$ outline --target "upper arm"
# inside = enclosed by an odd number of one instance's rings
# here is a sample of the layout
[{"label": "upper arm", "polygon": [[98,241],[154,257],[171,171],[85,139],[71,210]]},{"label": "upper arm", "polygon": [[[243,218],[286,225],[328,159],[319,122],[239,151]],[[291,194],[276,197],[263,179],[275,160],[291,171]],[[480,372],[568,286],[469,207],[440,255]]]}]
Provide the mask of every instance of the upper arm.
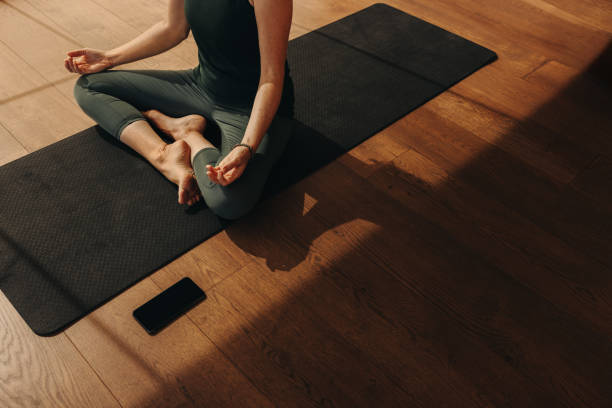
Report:
[{"label": "upper arm", "polygon": [[168,14],[165,20],[167,27],[172,31],[179,33],[186,38],[189,33],[190,28],[185,15],[184,6],[184,0],[169,0],[168,5]]},{"label": "upper arm", "polygon": [[258,32],[261,67],[261,82],[269,82],[282,83],[284,76],[284,65],[286,58],[288,43],[289,33],[291,25],[293,4],[292,0],[253,0]]}]

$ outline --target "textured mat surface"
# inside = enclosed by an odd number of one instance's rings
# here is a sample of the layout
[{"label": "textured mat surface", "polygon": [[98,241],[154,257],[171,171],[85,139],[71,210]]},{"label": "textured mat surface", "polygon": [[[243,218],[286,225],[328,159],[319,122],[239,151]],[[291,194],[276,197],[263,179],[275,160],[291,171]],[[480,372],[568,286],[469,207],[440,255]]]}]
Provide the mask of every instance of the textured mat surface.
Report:
[{"label": "textured mat surface", "polygon": [[[0,288],[35,333],[42,335],[54,334],[227,226],[230,222],[217,218],[204,206],[187,210],[176,203],[176,187],[139,156],[98,127],[95,126],[0,167]],[[277,167],[283,167],[268,181],[262,201],[301,179],[400,118],[484,65],[496,59],[494,52],[384,4],[377,4],[289,42],[288,58],[296,90],[296,131]]]}]

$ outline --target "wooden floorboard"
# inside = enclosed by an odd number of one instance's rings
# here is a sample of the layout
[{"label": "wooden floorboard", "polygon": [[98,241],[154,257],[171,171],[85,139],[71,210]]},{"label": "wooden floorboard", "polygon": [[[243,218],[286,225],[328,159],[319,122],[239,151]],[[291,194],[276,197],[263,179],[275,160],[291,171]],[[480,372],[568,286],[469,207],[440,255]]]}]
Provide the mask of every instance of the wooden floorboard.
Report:
[{"label": "wooden floorboard", "polygon": [[0,125],[0,165],[10,162],[19,158],[23,156],[28,153],[28,152],[21,143],[14,138],[8,131],[7,129]]},{"label": "wooden floorboard", "polygon": [[[387,200],[379,200],[380,214],[394,214],[393,218],[370,216],[370,220],[383,227],[383,231],[374,238],[360,241],[360,250],[365,251],[373,259],[378,259],[380,266],[460,322],[471,333],[478,333],[478,338],[495,351],[517,370],[553,395],[569,390],[575,395],[567,396],[574,405],[585,399],[602,403],[611,397],[605,386],[606,363],[601,360],[610,346],[609,337],[579,320],[566,315],[534,292],[483,260],[479,253],[469,250],[436,226],[407,211],[402,215],[390,208],[402,206]],[[375,202],[377,198],[361,180],[357,186],[352,186],[348,176],[342,177],[339,169],[332,174],[343,180],[333,192],[317,186],[317,197],[327,195],[327,206],[323,215],[330,221],[340,219],[349,206],[360,203],[359,207],[367,208],[368,201]],[[587,382],[573,377],[574,370],[583,370]],[[574,351],[578,337],[580,343],[589,342],[589,351],[579,346]],[[352,239],[348,234],[359,235],[355,227],[344,234],[343,239]],[[332,201],[335,194],[350,198],[345,201]],[[541,350],[537,345],[537,341],[544,341],[550,347]]]},{"label": "wooden floorboard", "polygon": [[75,407],[89,406],[94,407],[120,407],[119,403],[82,356],[80,352],[63,333],[51,338],[44,338],[36,336],[21,318],[5,296],[0,292],[0,379],[0,403],[4,407],[64,406]]},{"label": "wooden floorboard", "polygon": [[272,406],[271,402],[254,387],[251,383],[189,319],[180,319],[174,326],[173,330],[160,333],[153,338],[147,334],[126,310],[133,310],[141,304],[143,299],[152,298],[161,289],[147,277],[114,301],[108,303],[68,329],[65,333],[117,399],[124,406],[187,406],[197,404],[204,406],[244,406],[255,407]]},{"label": "wooden floorboard", "polygon": [[444,228],[450,235],[467,247],[479,254],[479,258],[484,260],[528,287],[558,307],[582,320],[590,322],[608,335],[612,334],[608,323],[612,315],[608,300],[611,288],[606,275],[609,268],[594,260],[501,203],[447,173],[418,152],[412,150],[397,158],[391,165],[381,169],[368,178],[376,188],[393,196],[412,211]]},{"label": "wooden floorboard", "polygon": [[[34,335],[2,293],[0,297],[0,407],[127,407],[358,406],[421,407],[612,407],[612,256],[612,118],[612,8],[608,0],[390,0],[386,3],[496,51],[498,59],[300,182],[259,204],[253,213],[174,260],[56,336],[45,338]],[[122,44],[163,18],[168,1],[68,0],[8,0],[0,3],[0,165],[94,125],[73,100],[72,89],[78,76],[65,71],[62,61],[67,50],[83,47],[106,49]],[[131,310],[186,275],[206,291],[208,299],[155,337],[148,336],[131,316]],[[376,3],[369,0],[295,0],[291,39]],[[183,69],[197,65],[197,50],[192,36],[167,53],[120,67],[138,69]]]},{"label": "wooden floorboard", "polygon": [[612,33],[612,4],[606,0],[591,0],[585,1],[563,0],[522,0],[548,13],[556,15],[569,21],[574,22],[593,27]]}]

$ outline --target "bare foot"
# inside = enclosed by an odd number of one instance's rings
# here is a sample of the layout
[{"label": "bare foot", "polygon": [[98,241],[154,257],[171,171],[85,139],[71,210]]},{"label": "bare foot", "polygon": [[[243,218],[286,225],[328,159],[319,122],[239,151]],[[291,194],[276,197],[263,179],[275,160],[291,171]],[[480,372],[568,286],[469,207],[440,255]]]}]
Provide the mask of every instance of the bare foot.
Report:
[{"label": "bare foot", "polygon": [[142,112],[144,116],[152,122],[158,128],[163,132],[171,137],[175,140],[179,140],[187,136],[188,133],[192,131],[196,131],[203,135],[206,124],[206,120],[203,116],[195,114],[189,115],[183,117],[177,118],[170,117],[155,109]]},{"label": "bare foot", "polygon": [[193,174],[193,170],[190,164],[190,147],[184,140],[179,140],[171,144],[166,144],[160,151],[159,159],[157,159],[156,166],[164,176],[178,186],[178,203],[192,205],[199,201],[201,198],[198,186]]}]

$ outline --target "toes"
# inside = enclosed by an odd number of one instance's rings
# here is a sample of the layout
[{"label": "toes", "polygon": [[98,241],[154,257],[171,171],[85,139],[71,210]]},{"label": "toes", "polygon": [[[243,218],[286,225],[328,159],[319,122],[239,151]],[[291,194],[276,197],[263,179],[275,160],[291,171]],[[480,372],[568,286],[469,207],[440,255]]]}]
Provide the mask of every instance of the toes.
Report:
[{"label": "toes", "polygon": [[195,204],[199,201],[199,197],[196,193],[196,195],[192,195],[188,201],[187,202],[188,205],[190,206]]},{"label": "toes", "polygon": [[195,204],[201,199],[200,194],[195,178],[193,177],[193,173],[190,173],[184,185],[186,187],[183,189],[184,193],[184,201],[190,206]]},{"label": "toes", "polygon": [[178,200],[179,204],[186,204],[191,205],[190,203],[192,200],[192,193],[189,188],[189,184],[188,183],[186,184],[182,184],[181,183],[182,187],[179,187],[179,198]]}]

